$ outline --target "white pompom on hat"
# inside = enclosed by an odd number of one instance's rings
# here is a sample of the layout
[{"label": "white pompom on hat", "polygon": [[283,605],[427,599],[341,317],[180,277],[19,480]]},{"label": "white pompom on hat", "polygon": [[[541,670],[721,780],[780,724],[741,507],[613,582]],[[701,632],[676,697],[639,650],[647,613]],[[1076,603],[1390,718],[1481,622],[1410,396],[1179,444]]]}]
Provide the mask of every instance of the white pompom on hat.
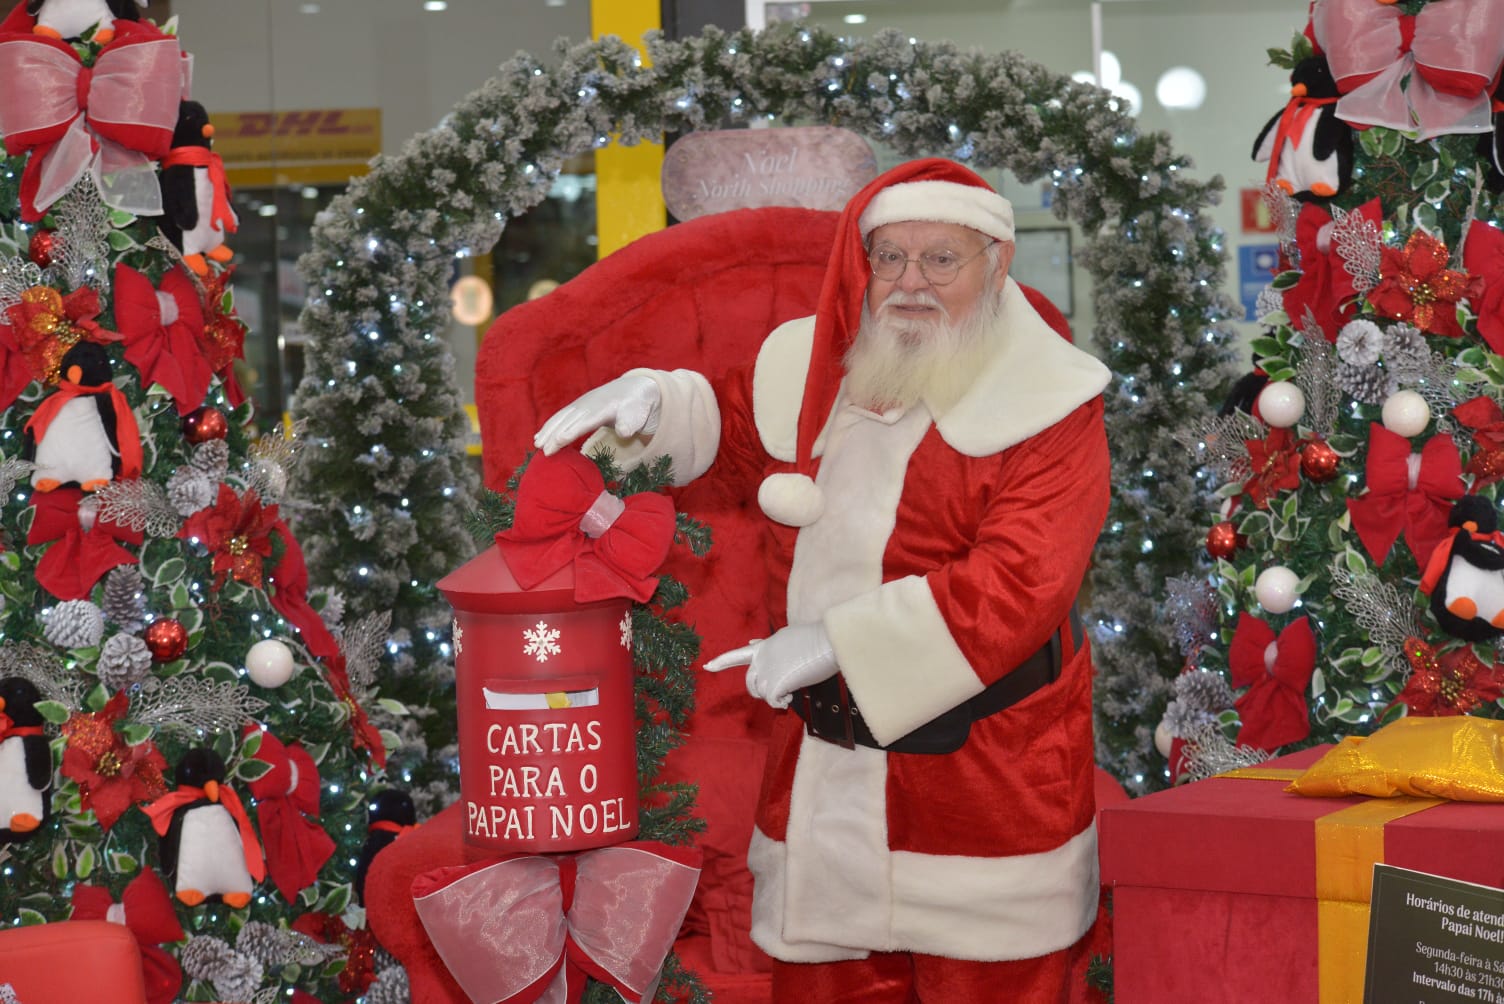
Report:
[{"label": "white pompom on hat", "polygon": [[864,237],[875,227],[894,222],[947,222],[966,226],[1003,241],[1014,239],[1012,205],[976,173],[950,160],[932,158],[908,162],[885,172],[858,192],[843,209],[816,309],[814,338],[798,421],[794,471],[770,475],[759,488],[759,505],[770,519],[799,528],[815,521],[824,511],[823,491],[813,482],[813,447],[833,406],[842,375],[842,359],[857,333],[870,273]]}]

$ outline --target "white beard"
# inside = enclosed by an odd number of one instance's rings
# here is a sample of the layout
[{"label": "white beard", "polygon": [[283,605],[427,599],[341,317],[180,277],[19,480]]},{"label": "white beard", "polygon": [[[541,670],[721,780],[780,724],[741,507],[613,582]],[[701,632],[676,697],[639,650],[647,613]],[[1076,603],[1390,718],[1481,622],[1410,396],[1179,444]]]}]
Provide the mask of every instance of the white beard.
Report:
[{"label": "white beard", "polygon": [[1001,314],[1001,296],[989,282],[971,313],[957,324],[944,315],[919,319],[896,316],[891,307],[903,304],[940,306],[929,293],[908,294],[895,290],[879,307],[875,318],[864,300],[858,334],[844,357],[847,393],[854,403],[878,411],[896,407],[908,408],[923,399],[937,415],[945,413],[965,393],[996,349],[1002,336],[996,324]]}]

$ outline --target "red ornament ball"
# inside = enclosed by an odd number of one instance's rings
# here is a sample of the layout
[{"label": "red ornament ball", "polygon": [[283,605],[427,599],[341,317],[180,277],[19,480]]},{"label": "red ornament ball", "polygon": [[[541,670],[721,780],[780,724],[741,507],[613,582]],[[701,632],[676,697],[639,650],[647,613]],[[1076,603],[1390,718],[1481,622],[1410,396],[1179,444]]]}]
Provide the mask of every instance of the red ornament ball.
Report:
[{"label": "red ornament ball", "polygon": [[1206,540],[1206,547],[1208,554],[1214,558],[1226,559],[1232,557],[1243,542],[1243,538],[1231,521],[1224,521],[1215,525],[1209,530]]},{"label": "red ornament ball", "polygon": [[50,230],[38,230],[30,239],[28,250],[28,254],[31,261],[41,268],[47,268],[53,263],[55,250],[56,238],[55,232]]},{"label": "red ornament ball", "polygon": [[213,440],[225,439],[228,432],[228,422],[224,414],[214,407],[205,406],[194,410],[183,417],[181,422],[184,436],[189,442],[197,445]]},{"label": "red ornament ball", "polygon": [[1316,483],[1324,483],[1336,478],[1342,457],[1323,439],[1313,439],[1305,444],[1301,451],[1301,470],[1307,479]]},{"label": "red ornament ball", "polygon": [[188,642],[188,632],[182,623],[175,619],[165,618],[154,621],[146,628],[144,640],[155,661],[165,663],[179,658],[186,650]]}]

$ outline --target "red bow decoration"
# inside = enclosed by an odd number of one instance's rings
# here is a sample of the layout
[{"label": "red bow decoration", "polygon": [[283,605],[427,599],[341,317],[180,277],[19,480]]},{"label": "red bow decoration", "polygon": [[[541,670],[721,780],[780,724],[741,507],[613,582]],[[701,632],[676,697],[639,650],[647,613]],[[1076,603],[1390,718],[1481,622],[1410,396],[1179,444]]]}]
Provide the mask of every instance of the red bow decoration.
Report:
[{"label": "red bow decoration", "polygon": [[1421,716],[1446,716],[1466,714],[1483,704],[1495,702],[1504,692],[1504,679],[1499,666],[1483,664],[1468,645],[1439,654],[1433,646],[1415,636],[1404,642],[1404,651],[1413,671],[1395,702],[1407,704],[1410,714]]},{"label": "red bow decoration", "polygon": [[273,769],[247,785],[256,805],[257,820],[264,844],[268,875],[287,902],[293,902],[300,891],[314,882],[319,871],[333,854],[336,844],[315,820],[319,816],[320,776],[312,756],[297,742],[286,746],[269,731],[263,731],[255,758],[271,765]]},{"label": "red bow decoration", "polygon": [[156,832],[164,837],[170,827],[174,812],[182,807],[204,799],[222,805],[236,822],[241,838],[243,852],[249,875],[256,883],[266,878],[266,868],[260,845],[245,809],[235,791],[226,783],[208,782],[214,786],[203,788],[191,785],[181,785],[161,796],[144,808]]},{"label": "red bow decoration", "polygon": [[[1342,326],[1356,313],[1358,296],[1354,280],[1332,238],[1335,225],[1329,212],[1314,203],[1306,203],[1297,218],[1296,238],[1301,276],[1298,282],[1283,292],[1283,306],[1293,326],[1311,336],[1319,333],[1307,331],[1307,311],[1313,316],[1323,338],[1334,343]],[[1350,212],[1378,226],[1382,220],[1382,208],[1379,199],[1372,199]]]},{"label": "red bow decoration", "polygon": [[75,49],[62,41],[37,35],[9,34],[0,37],[0,78],[9,83],[0,93],[0,132],[12,157],[31,151],[19,186],[24,221],[38,221],[50,206],[86,173],[92,173],[101,198],[109,205],[140,215],[161,215],[162,203],[154,162],[169,151],[183,88],[182,56],[176,39],[156,32],[122,32],[98,54],[93,67],[84,67]]},{"label": "red bow decoration", "polygon": [[610,985],[628,1002],[652,1000],[662,966],[693,896],[700,869],[698,853],[686,848],[634,841],[568,855],[516,855],[470,865],[436,869],[418,876],[411,886],[417,912],[440,957],[471,1000],[521,1004],[542,1000],[578,1004],[587,975]]},{"label": "red bow decoration", "polygon": [[1271,626],[1262,620],[1242,613],[1229,649],[1229,667],[1234,686],[1249,689],[1234,702],[1243,723],[1238,736],[1239,745],[1271,751],[1281,746],[1300,741],[1310,733],[1309,712],[1305,691],[1315,668],[1316,642],[1307,617],[1303,616],[1290,623],[1276,636]]},{"label": "red bow decoration", "polygon": [[1412,455],[1409,440],[1374,422],[1371,426],[1366,468],[1367,489],[1362,496],[1346,500],[1351,520],[1364,547],[1376,563],[1382,564],[1402,530],[1407,544],[1418,565],[1424,567],[1434,547],[1449,535],[1448,518],[1452,502],[1464,493],[1460,458],[1456,445],[1449,435],[1437,435],[1428,440],[1419,454]]},{"label": "red bow decoration", "polygon": [[309,651],[324,663],[331,688],[336,696],[346,707],[354,734],[353,745],[355,749],[366,749],[377,766],[386,766],[386,754],[383,740],[352,691],[343,653],[337,641],[307,599],[308,575],[305,561],[296,539],[280,517],[270,531],[281,540],[284,552],[271,574],[270,600],[275,609],[298,630]]},{"label": "red bow decoration", "polygon": [[496,534],[496,542],[510,571],[523,589],[530,589],[573,562],[575,600],[584,603],[615,597],[630,597],[638,602],[648,602],[659,582],[652,574],[665,560],[675,532],[675,516],[671,501],[666,496],[644,492],[621,500],[605,490],[604,479],[595,464],[577,452],[565,451],[550,456],[534,454],[520,480],[512,527]]},{"label": "red bow decoration", "polygon": [[116,325],[125,340],[125,358],[140,372],[143,385],[160,384],[173,396],[180,416],[202,405],[213,375],[201,345],[205,327],[198,289],[179,266],[163,275],[159,291],[146,276],[122,263],[117,265],[114,278],[114,305]]},{"label": "red bow decoration", "polygon": [[88,507],[81,506],[85,495],[78,488],[60,488],[48,493],[36,493],[32,495],[34,512],[27,539],[28,546],[55,541],[38,562],[35,575],[38,583],[58,600],[85,599],[102,576],[117,565],[137,563],[138,558],[118,542],[140,545],[145,538],[142,532],[98,517],[93,507],[97,504],[91,496]]},{"label": "red bow decoration", "polygon": [[1338,117],[1357,126],[1380,126],[1418,134],[1420,140],[1446,134],[1491,131],[1490,91],[1504,60],[1504,8],[1494,0],[1453,0],[1425,5],[1416,16],[1404,14],[1397,5],[1369,0],[1322,0],[1314,5],[1311,27],[1344,96],[1337,106]]},{"label": "red bow decoration", "polygon": [[164,884],[155,871],[146,869],[124,887],[119,904],[115,902],[105,888],[89,885],[76,885],[73,892],[71,920],[106,920],[124,924],[136,938],[141,954],[149,1004],[172,1004],[182,986],[182,971],[177,959],[159,945],[180,941],[186,937]]},{"label": "red bow decoration", "polygon": [[1489,397],[1478,396],[1454,407],[1451,413],[1461,425],[1472,430],[1476,448],[1463,471],[1475,477],[1473,491],[1504,478],[1504,410]]},{"label": "red bow decoration", "polygon": [[1478,332],[1493,352],[1504,355],[1504,234],[1494,227],[1475,220],[1466,232],[1463,253],[1464,268],[1476,281],[1480,287],[1469,300],[1476,313]]}]

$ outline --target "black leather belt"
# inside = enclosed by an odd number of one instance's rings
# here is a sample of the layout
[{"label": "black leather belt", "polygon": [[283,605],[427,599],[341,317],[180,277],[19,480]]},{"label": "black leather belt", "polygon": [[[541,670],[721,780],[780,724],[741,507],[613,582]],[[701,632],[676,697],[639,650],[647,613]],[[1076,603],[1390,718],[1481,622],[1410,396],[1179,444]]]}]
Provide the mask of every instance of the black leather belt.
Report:
[{"label": "black leather belt", "polygon": [[954,752],[965,744],[972,722],[991,716],[1015,704],[1057,679],[1061,671],[1063,650],[1062,634],[1069,630],[1073,653],[1081,648],[1082,630],[1078,615],[1073,607],[1068,618],[1041,648],[979,694],[885,746],[876,741],[853,700],[841,674],[796,692],[791,707],[804,720],[808,734],[850,749],[858,745],[900,753],[941,754]]}]

